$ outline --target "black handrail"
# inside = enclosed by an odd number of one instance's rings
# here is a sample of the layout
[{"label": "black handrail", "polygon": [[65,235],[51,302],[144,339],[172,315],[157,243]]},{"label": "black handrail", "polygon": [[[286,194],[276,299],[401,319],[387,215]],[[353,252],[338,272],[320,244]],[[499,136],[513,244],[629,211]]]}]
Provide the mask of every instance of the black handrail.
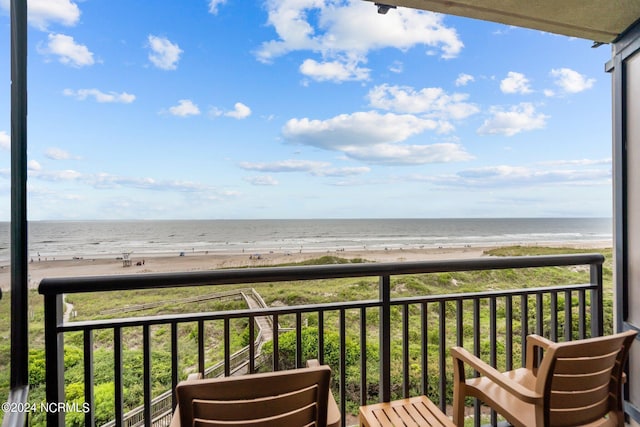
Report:
[{"label": "black handrail", "polygon": [[41,281],[38,289],[39,293],[47,296],[68,293],[101,292],[210,285],[260,283],[284,281],[396,275],[464,271],[580,265],[602,265],[605,256],[595,253],[590,254],[511,257],[486,257],[470,259],[390,263],[374,263],[278,267],[213,270],[208,271],[100,276],[90,276],[59,278],[46,278]]}]

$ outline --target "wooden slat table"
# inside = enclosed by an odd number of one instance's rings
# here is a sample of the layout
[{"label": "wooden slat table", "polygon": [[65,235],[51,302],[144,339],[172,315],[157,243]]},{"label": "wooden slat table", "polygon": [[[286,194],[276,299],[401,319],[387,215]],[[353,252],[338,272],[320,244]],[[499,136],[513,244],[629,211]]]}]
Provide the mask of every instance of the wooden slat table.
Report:
[{"label": "wooden slat table", "polygon": [[366,427],[411,427],[434,426],[455,427],[455,424],[432,402],[425,396],[417,396],[417,397],[370,405],[360,407],[359,414],[360,425]]}]

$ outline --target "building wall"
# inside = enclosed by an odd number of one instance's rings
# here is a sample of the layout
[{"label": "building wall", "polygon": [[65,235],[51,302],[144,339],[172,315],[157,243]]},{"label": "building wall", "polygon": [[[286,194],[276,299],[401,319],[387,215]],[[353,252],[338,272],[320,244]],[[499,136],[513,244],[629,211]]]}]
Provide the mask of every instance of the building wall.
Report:
[{"label": "building wall", "polygon": [[[613,56],[609,71],[613,72],[613,128],[614,158],[613,162],[614,176],[614,217],[615,275],[616,327],[617,331],[640,328],[640,25],[635,27],[613,47]],[[629,362],[629,405],[626,411],[632,416],[630,422],[632,426],[640,427],[640,341],[636,340],[632,347]]]},{"label": "building wall", "polygon": [[[628,201],[628,236],[629,241],[628,250],[628,305],[629,309],[626,321],[632,325],[640,325],[640,309],[635,309],[640,306],[640,53],[636,53],[625,61],[626,75],[625,102],[626,106],[627,164],[628,189],[627,193]],[[631,372],[640,373],[640,344],[636,343],[632,349],[629,368]],[[630,382],[630,400],[636,407],[640,407],[640,377],[636,381]]]}]

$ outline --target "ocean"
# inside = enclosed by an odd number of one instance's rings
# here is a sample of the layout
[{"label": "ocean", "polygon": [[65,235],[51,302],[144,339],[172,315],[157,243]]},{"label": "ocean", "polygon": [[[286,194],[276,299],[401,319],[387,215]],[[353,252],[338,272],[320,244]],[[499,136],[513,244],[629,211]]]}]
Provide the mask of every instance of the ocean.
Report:
[{"label": "ocean", "polygon": [[[128,221],[35,221],[29,223],[29,254],[31,258],[56,259],[117,257],[126,252],[154,255],[195,252],[224,253],[253,253],[369,249],[427,248],[527,244],[582,243],[612,241],[612,221],[608,218],[496,218],[492,219],[326,219],[282,220],[150,220]],[[0,262],[9,261],[9,223],[0,223]]]}]

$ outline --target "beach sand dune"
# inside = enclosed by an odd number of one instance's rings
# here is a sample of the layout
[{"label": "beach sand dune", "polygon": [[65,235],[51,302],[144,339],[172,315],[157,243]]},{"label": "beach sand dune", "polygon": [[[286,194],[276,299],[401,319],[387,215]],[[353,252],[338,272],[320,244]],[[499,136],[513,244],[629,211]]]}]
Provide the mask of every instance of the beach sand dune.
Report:
[{"label": "beach sand dune", "polygon": [[[484,251],[491,247],[448,247],[423,249],[357,250],[349,251],[341,250],[318,252],[293,252],[254,254],[230,254],[195,252],[181,254],[134,254],[131,258],[131,266],[123,267],[123,261],[115,255],[111,258],[81,258],[32,261],[29,265],[29,288],[36,288],[43,278],[153,273],[203,271],[222,268],[230,268],[252,266],[266,266],[300,262],[328,255],[349,259],[361,259],[372,262],[398,262],[473,258],[485,256]],[[10,289],[10,265],[5,265],[0,268],[0,287],[4,292]],[[611,246],[611,242],[594,242],[587,245],[564,243],[544,246],[557,246],[591,248],[597,249]]]}]

